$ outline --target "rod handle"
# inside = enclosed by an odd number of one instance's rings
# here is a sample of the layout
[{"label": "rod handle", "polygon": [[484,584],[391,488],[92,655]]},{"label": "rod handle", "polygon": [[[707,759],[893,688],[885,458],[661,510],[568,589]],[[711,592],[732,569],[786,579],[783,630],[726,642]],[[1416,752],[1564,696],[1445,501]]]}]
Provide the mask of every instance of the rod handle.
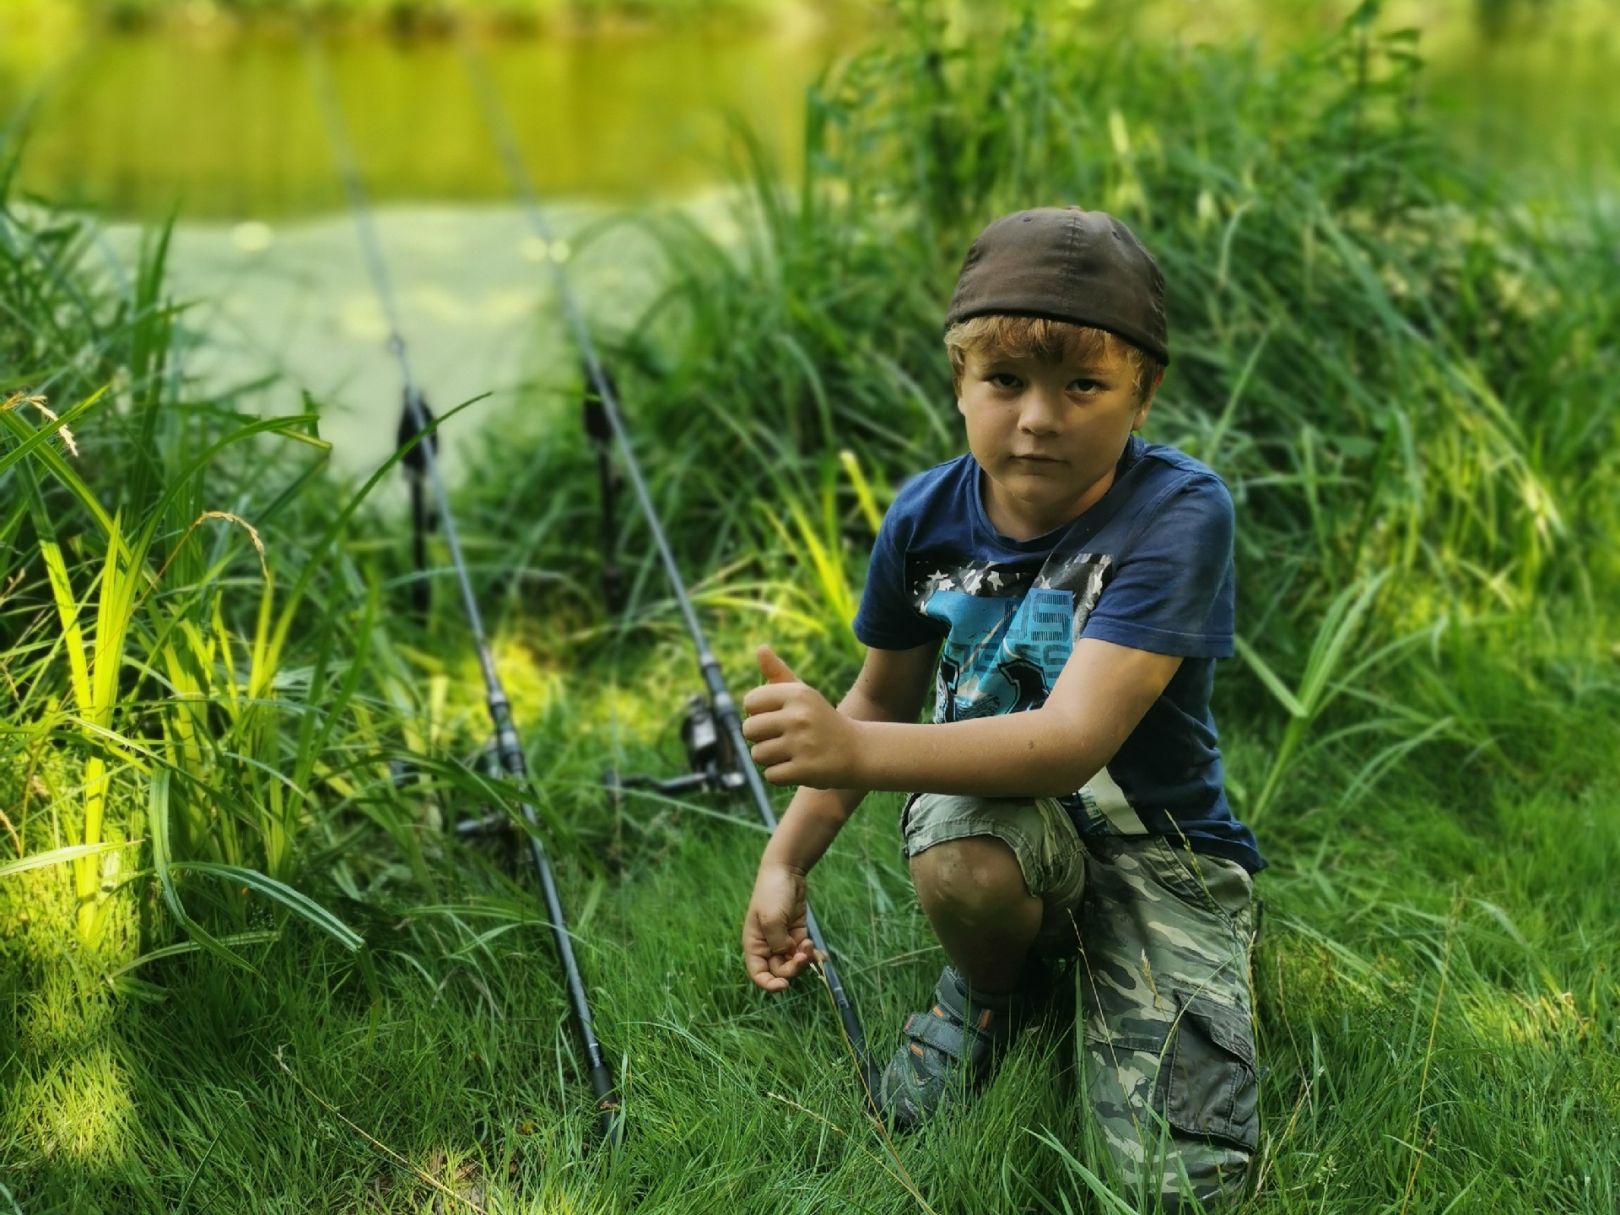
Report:
[{"label": "rod handle", "polygon": [[844,986],[813,911],[805,904],[807,934],[821,956],[820,973],[829,990],[856,1062],[868,1105],[875,1110],[879,1075],[869,1051],[862,1025]]},{"label": "rod handle", "polygon": [[862,1025],[852,1004],[844,993],[829,958],[822,960],[821,967],[829,985],[838,984],[839,998],[834,1000],[845,1034],[852,1048],[867,1104],[875,1113],[880,1083],[880,1075],[866,1044]]},{"label": "rod handle", "polygon": [[605,1062],[600,1062],[589,1067],[591,1084],[596,1097],[598,1119],[603,1143],[615,1150],[622,1145],[624,1134],[622,1109],[609,1068]]}]

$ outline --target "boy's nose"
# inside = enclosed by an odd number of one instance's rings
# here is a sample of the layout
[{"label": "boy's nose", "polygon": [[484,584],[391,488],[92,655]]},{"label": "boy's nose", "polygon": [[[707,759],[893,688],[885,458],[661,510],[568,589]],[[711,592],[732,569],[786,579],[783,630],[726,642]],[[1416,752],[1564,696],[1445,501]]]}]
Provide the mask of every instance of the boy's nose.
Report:
[{"label": "boy's nose", "polygon": [[1039,388],[1032,387],[1024,393],[1020,404],[1019,423],[1021,429],[1030,433],[1041,434],[1050,433],[1057,429],[1063,401],[1053,398],[1051,394]]}]

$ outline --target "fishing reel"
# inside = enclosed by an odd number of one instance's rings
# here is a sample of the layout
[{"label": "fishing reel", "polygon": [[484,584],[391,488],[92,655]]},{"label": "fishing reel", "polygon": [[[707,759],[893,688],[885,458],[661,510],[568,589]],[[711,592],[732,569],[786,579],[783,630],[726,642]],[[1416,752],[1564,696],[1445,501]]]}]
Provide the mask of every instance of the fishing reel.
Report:
[{"label": "fishing reel", "polygon": [[662,794],[674,796],[692,792],[732,792],[745,787],[746,779],[733,746],[717,720],[710,699],[701,695],[693,695],[687,703],[680,731],[690,770],[687,774],[661,779],[648,774],[626,775],[610,769],[604,775],[602,783],[616,794],[630,788],[648,788]]}]

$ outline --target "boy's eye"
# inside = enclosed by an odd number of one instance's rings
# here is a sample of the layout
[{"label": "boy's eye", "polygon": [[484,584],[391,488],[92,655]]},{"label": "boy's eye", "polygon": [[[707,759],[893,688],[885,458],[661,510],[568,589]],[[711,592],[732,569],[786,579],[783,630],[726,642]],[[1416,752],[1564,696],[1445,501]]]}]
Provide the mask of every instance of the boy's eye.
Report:
[{"label": "boy's eye", "polygon": [[1020,382],[1017,376],[1006,372],[992,372],[986,378],[988,382],[1000,388],[1011,389],[1019,386]]},{"label": "boy's eye", "polygon": [[1083,377],[1070,383],[1070,390],[1083,393],[1090,393],[1099,391],[1104,387],[1099,381]]}]

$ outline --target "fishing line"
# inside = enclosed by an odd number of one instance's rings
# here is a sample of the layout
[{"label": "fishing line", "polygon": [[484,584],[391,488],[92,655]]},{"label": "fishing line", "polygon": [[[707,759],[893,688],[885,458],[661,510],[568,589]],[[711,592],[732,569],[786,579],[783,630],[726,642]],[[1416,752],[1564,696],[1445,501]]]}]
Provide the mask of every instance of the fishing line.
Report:
[{"label": "fishing line", "polygon": [[[494,750],[504,771],[521,792],[531,785],[526,759],[486,636],[439,466],[426,407],[411,370],[392,284],[357,162],[346,134],[340,104],[317,36],[307,23],[304,30],[311,68],[328,135],[358,232],[363,257],[389,329],[388,347],[398,366],[404,390],[404,406],[427,479],[432,487],[437,516],[449,549],[468,622],[477,648],[487,694],[486,703],[494,730]],[[540,836],[539,817],[526,796],[519,801],[530,852],[541,885],[558,953],[565,971],[573,1013],[584,1050],[589,1077],[597,1100],[598,1120],[605,1140],[616,1147],[622,1139],[624,1125],[610,1070],[594,1030],[588,1001],[573,951],[558,890]]]},{"label": "fishing line", "polygon": [[[462,32],[461,44],[469,77],[528,222],[544,250],[564,317],[583,359],[589,383],[607,427],[623,456],[624,470],[650,532],[668,582],[693,643],[715,716],[719,719],[765,828],[773,833],[778,822],[758,768],[747,758],[750,749],[742,734],[740,716],[698,620],[643,477],[619,409],[614,383],[603,369],[567,275],[550,227],[541,211],[536,192],[507,116],[470,34]],[[806,904],[806,932],[823,960],[818,964],[853,1052],[869,1104],[877,1090],[876,1075],[867,1049],[864,1031],[814,916]]]}]

